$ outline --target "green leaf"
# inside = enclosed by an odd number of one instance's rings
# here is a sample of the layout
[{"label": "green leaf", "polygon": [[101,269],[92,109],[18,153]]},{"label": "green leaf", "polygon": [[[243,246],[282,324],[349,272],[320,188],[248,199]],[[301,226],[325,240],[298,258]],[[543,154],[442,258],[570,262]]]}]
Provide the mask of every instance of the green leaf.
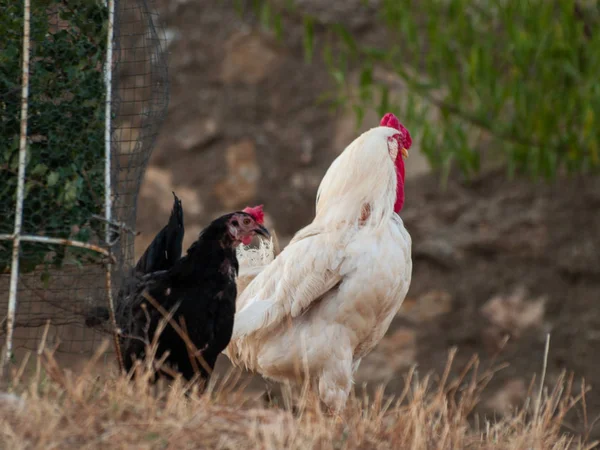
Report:
[{"label": "green leaf", "polygon": [[334,32],[342,39],[351,55],[352,56],[356,55],[358,51],[358,48],[354,38],[350,33],[343,25],[339,24],[335,24],[333,27]]},{"label": "green leaf", "polygon": [[372,67],[364,67],[361,72],[360,77],[360,97],[362,102],[368,102],[371,98],[371,91],[373,83],[373,78]]},{"label": "green leaf", "polygon": [[344,73],[340,70],[333,70],[333,72],[331,74],[336,82],[340,85],[345,83],[345,77]]},{"label": "green leaf", "polygon": [[380,96],[381,98],[380,103],[378,107],[378,114],[380,117],[387,113],[390,109],[389,102],[389,89],[387,86],[383,85],[380,88]]},{"label": "green leaf", "polygon": [[312,17],[308,16],[304,18],[304,37],[303,39],[305,59],[309,64],[312,60],[314,48],[314,21]]},{"label": "green leaf", "polygon": [[43,175],[47,172],[48,168],[44,163],[38,163],[29,173],[32,175]]},{"label": "green leaf", "polygon": [[353,108],[355,113],[356,121],[356,128],[359,129],[361,125],[364,118],[365,112],[364,108],[362,106],[358,105],[354,105]]},{"label": "green leaf", "polygon": [[267,29],[270,27],[271,21],[271,8],[268,2],[263,2],[260,12],[260,21],[263,27]]},{"label": "green leaf", "polygon": [[368,47],[364,46],[366,47],[362,47],[361,52],[366,56],[372,60],[377,61],[385,61],[388,56],[388,52],[386,50],[377,48],[375,47]]},{"label": "green leaf", "polygon": [[48,187],[52,187],[57,183],[59,179],[59,173],[54,171],[49,174],[47,178],[47,183]]},{"label": "green leaf", "polygon": [[276,37],[279,42],[283,39],[283,25],[282,21],[281,16],[280,14],[275,13],[273,17],[273,25],[275,32]]}]

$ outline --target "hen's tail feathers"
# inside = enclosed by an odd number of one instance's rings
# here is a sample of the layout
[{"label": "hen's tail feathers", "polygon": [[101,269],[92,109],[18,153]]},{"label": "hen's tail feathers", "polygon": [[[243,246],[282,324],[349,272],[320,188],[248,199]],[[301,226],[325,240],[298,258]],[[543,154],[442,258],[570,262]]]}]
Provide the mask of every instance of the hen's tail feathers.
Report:
[{"label": "hen's tail feathers", "polygon": [[159,232],[136,264],[136,271],[144,274],[161,270],[168,270],[181,258],[184,233],[183,211],[181,201],[173,191],[174,200],[172,209],[168,224]]},{"label": "hen's tail feathers", "polygon": [[[123,312],[130,307],[129,303],[134,292],[142,282],[146,282],[149,277],[158,275],[170,269],[181,257],[184,232],[183,210],[181,201],[173,191],[174,200],[172,209],[168,223],[155,237],[138,261],[134,269],[124,273],[124,283],[116,297],[117,321],[123,318]],[[109,320],[109,310],[105,307],[94,307],[85,313],[85,325],[89,327],[96,327]]]},{"label": "hen's tail feathers", "polygon": [[252,281],[267,265],[271,263],[280,252],[279,244],[276,233],[272,230],[270,241],[262,240],[257,248],[253,248],[246,246],[239,246],[236,251],[240,269],[237,280],[237,292],[239,296]]}]

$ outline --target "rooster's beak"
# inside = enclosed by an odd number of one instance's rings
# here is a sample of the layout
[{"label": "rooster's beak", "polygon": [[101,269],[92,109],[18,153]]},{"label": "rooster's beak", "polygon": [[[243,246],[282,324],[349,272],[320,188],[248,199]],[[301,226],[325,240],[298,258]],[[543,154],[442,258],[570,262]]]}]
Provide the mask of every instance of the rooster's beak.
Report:
[{"label": "rooster's beak", "polygon": [[402,147],[401,149],[401,153],[404,158],[408,158],[408,150],[406,148]]},{"label": "rooster's beak", "polygon": [[258,225],[258,227],[254,229],[255,232],[260,235],[268,239],[269,237],[270,239],[270,234],[268,230],[263,226],[262,225]]}]

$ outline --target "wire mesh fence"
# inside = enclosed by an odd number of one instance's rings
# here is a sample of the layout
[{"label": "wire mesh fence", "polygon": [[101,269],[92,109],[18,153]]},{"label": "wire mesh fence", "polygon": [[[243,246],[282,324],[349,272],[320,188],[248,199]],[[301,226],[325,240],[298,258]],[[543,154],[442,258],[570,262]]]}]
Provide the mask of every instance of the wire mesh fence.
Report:
[{"label": "wire mesh fence", "polygon": [[50,325],[47,344],[56,344],[58,353],[89,354],[105,336],[105,331],[84,326],[87,310],[108,303],[109,293],[116,293],[128,268],[132,265],[137,193],[168,103],[167,70],[163,36],[150,0],[0,0],[0,26],[3,36],[0,46],[0,250],[0,339],[5,355],[24,349],[35,349],[48,321]]}]

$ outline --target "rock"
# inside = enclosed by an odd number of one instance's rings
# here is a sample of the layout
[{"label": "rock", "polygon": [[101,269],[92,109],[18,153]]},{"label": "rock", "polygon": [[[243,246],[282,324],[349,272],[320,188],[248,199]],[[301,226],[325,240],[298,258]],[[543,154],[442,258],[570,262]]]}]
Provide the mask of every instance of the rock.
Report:
[{"label": "rock", "polygon": [[380,0],[349,0],[334,2],[330,2],[319,0],[295,0],[294,5],[305,13],[318,19],[318,21],[326,24],[341,23],[349,27],[355,31],[368,26],[372,23],[373,17],[381,6]]},{"label": "rock", "polygon": [[290,180],[292,187],[297,190],[303,189],[305,186],[305,180],[304,176],[300,173],[297,173],[293,174]]},{"label": "rock", "polygon": [[413,249],[413,260],[421,258],[430,260],[445,268],[450,269],[457,267],[460,263],[462,256],[450,242],[442,239],[428,239],[421,242],[417,242]]},{"label": "rock", "polygon": [[566,274],[574,276],[582,275],[595,276],[600,275],[600,255],[594,245],[588,240],[583,240],[582,242],[574,244],[571,246],[563,249],[560,253],[557,262],[560,271]]},{"label": "rock", "polygon": [[191,216],[200,216],[204,211],[203,205],[196,191],[188,187],[174,187],[172,180],[172,172],[153,167],[148,167],[140,192],[140,197],[145,200],[150,198],[155,204],[155,208],[153,208],[152,215],[161,224],[160,229],[167,223],[173,204],[173,191],[181,199],[184,212],[184,221]]},{"label": "rock", "polygon": [[201,225],[195,224],[190,225],[185,225],[185,233],[183,242],[182,247],[182,254],[186,254],[187,250],[191,245],[198,237],[203,228]]},{"label": "rock", "polygon": [[527,293],[526,289],[522,287],[518,287],[511,295],[499,295],[492,298],[481,307],[480,312],[488,321],[491,325],[482,330],[484,341],[490,344],[495,340],[499,347],[505,335],[508,334],[517,338],[523,334],[527,329],[534,328],[542,328],[544,315],[545,311],[546,297],[542,296],[532,300],[525,300]]},{"label": "rock", "polygon": [[188,151],[198,149],[202,149],[219,138],[221,131],[218,127],[217,122],[213,119],[209,119],[200,124],[195,120],[189,122],[182,126],[175,137],[176,143],[184,150]]},{"label": "rock", "polygon": [[254,200],[257,192],[261,171],[256,159],[256,149],[254,143],[249,139],[245,139],[232,145],[226,149],[226,154],[227,174],[226,178],[215,186],[215,193],[227,210],[239,207],[246,206],[245,204]]},{"label": "rock", "polygon": [[417,298],[411,297],[406,298],[398,314],[398,317],[406,318],[417,323],[426,322],[430,321],[444,314],[449,313],[452,309],[452,296],[448,292],[440,290],[432,290]]},{"label": "rock", "polygon": [[166,28],[164,31],[164,35],[166,43],[167,48],[171,47],[172,44],[180,40],[181,38],[181,33],[178,29],[174,28]]},{"label": "rock", "polygon": [[596,191],[591,191],[589,192],[585,192],[584,194],[584,198],[585,198],[587,203],[592,207],[599,207],[600,205],[600,192]]},{"label": "rock", "polygon": [[[161,196],[161,195],[166,197],[170,195],[172,200],[171,188],[172,186],[172,175],[171,171],[150,166],[147,170],[139,194],[141,198],[151,198],[155,199]],[[158,202],[160,206],[163,202]]]},{"label": "rock", "polygon": [[[204,212],[204,206],[197,192],[189,187],[178,186],[173,188],[174,192],[181,200],[184,211],[184,227],[186,218],[194,220],[193,219],[202,217]],[[172,202],[169,208],[169,213],[171,212]]]},{"label": "rock", "polygon": [[257,32],[238,32],[231,36],[225,44],[225,53],[221,70],[221,77],[224,82],[228,84],[233,83],[256,84],[264,80],[269,72],[272,71],[277,60],[277,54],[267,43],[267,37]]},{"label": "rock", "polygon": [[172,179],[172,172],[151,166],[147,169],[145,178],[140,190],[140,200],[152,203],[153,207],[139,212],[137,220],[137,229],[140,233],[135,239],[135,254],[136,260],[141,256],[156,234],[161,229],[167,224],[173,205],[173,190],[181,200],[184,213],[185,236],[184,241],[184,253],[188,246],[197,238],[199,231],[189,225],[203,215],[204,207],[196,191],[188,187],[174,187]]},{"label": "rock", "polygon": [[321,181],[321,176],[318,174],[313,174],[304,172],[302,173],[296,173],[291,176],[290,181],[291,186],[296,190],[312,189],[316,190],[319,185]]},{"label": "rock", "polygon": [[136,224],[136,230],[139,234],[135,238],[135,257],[136,261],[140,257],[151,242],[157,232],[167,223],[173,201],[172,190],[172,179],[170,171],[161,169],[154,167],[149,167],[140,190],[139,201],[143,202],[145,201],[152,204],[152,208],[141,210],[138,214]]},{"label": "rock", "polygon": [[309,165],[313,160],[314,145],[314,141],[312,137],[307,135],[302,138],[302,144],[300,156],[300,162],[305,165]]}]

